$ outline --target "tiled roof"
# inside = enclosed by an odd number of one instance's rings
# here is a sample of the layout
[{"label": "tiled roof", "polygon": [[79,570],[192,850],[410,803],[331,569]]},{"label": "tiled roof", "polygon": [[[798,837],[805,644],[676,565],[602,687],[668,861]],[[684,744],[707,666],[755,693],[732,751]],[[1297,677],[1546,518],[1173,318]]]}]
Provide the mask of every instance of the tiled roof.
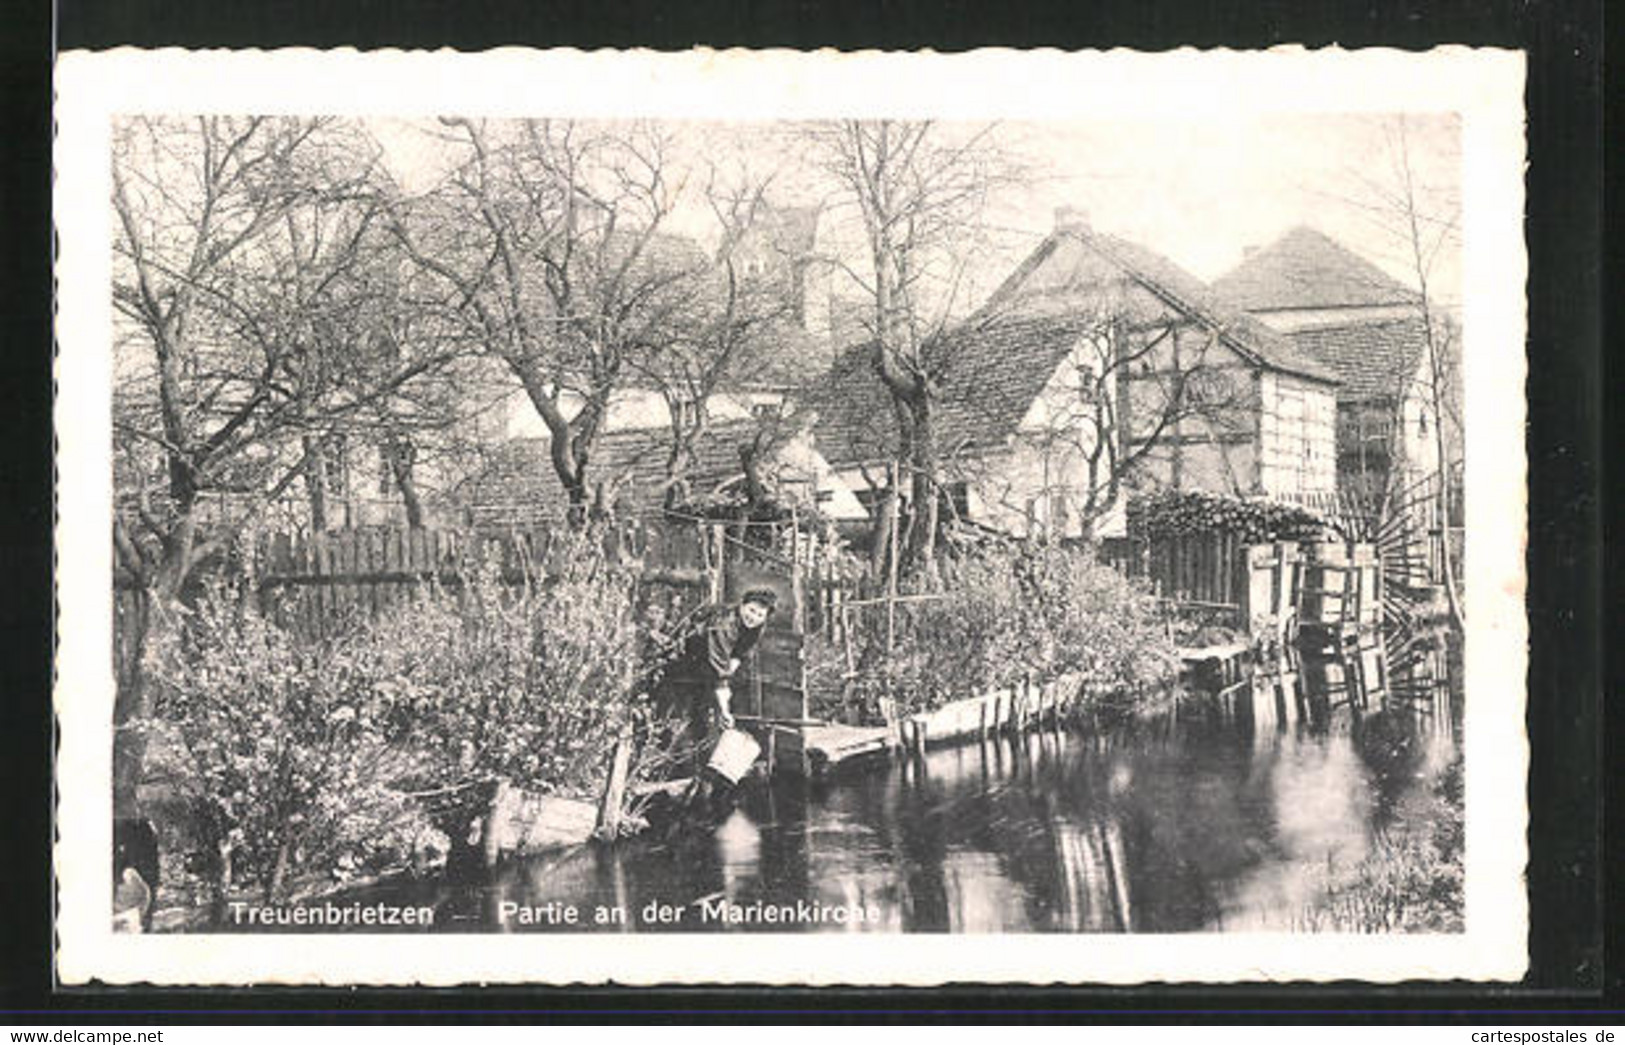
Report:
[{"label": "tiled roof", "polygon": [[[1092,324],[1092,318],[1072,313],[1043,316],[1009,316],[976,318],[944,334],[927,353],[942,374],[936,411],[939,451],[946,457],[963,448],[996,446],[1012,434],[1076,340]],[[891,400],[874,368],[874,342],[853,346],[842,353],[824,378],[810,386],[801,401],[817,416],[814,428],[818,449],[833,465],[878,460],[892,455],[898,443],[898,426]]]},{"label": "tiled roof", "polygon": [[719,390],[783,389],[800,387],[827,370],[830,364],[830,354],[825,343],[787,317],[770,321],[751,333],[751,342],[739,354],[735,365],[719,384]]},{"label": "tiled roof", "polygon": [[1252,311],[1349,307],[1415,303],[1416,294],[1383,271],[1325,234],[1306,226],[1297,226],[1270,245],[1251,254],[1240,265],[1214,282],[1213,288],[1237,307]]},{"label": "tiled roof", "polygon": [[1087,304],[1088,296],[1098,288],[1084,277],[1071,281],[1065,272],[1040,273],[1064,242],[1074,242],[1135,280],[1168,306],[1219,332],[1225,343],[1266,368],[1329,382],[1337,377],[1314,359],[1304,357],[1289,339],[1242,311],[1240,307],[1164,256],[1130,241],[1080,227],[1054,231],[991,297],[982,311],[1021,312],[1062,310]]},{"label": "tiled roof", "polygon": [[1425,328],[1420,318],[1401,318],[1305,328],[1289,335],[1300,349],[1337,372],[1341,380],[1337,394],[1338,400],[1345,403],[1398,398],[1404,391],[1405,384],[1415,373],[1423,357],[1426,345]]},{"label": "tiled roof", "polygon": [[[1155,252],[1124,240],[1083,229],[1067,229],[1051,234],[1016,270],[977,313],[941,337],[928,354],[942,376],[936,417],[944,457],[962,448],[997,446],[1012,434],[1074,343],[1096,320],[1092,304],[1099,300],[1100,285],[1051,263],[1063,244],[1076,243],[1144,287],[1167,306],[1218,332],[1226,343],[1263,367],[1333,383],[1338,375],[1318,359],[1304,354],[1289,338],[1223,302],[1195,277]],[[803,402],[818,415],[815,427],[819,450],[833,464],[880,460],[893,454],[899,440],[893,404],[874,369],[874,343],[852,346],[838,357],[829,373],[805,392]]]},{"label": "tiled roof", "polygon": [[[462,492],[476,523],[523,523],[562,519],[568,510],[568,497],[551,463],[549,438],[512,439],[501,447],[483,471],[468,482]],[[598,437],[589,466],[589,480],[640,507],[653,507],[662,502],[671,435],[666,428],[607,431]],[[688,477],[692,489],[698,494],[744,473],[739,448],[750,441],[759,429],[755,421],[711,423],[694,448],[696,459]]]}]

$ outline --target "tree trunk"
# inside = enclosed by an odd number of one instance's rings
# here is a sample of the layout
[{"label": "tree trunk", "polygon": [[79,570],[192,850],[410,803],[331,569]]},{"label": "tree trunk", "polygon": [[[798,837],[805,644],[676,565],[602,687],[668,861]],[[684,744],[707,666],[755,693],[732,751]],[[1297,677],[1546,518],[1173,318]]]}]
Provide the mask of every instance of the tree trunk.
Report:
[{"label": "tree trunk", "polygon": [[151,710],[147,693],[147,673],[143,663],[151,634],[153,594],[150,588],[142,587],[136,590],[133,602],[136,619],[131,630],[132,640],[124,652],[126,663],[122,665],[116,689],[113,717],[113,777],[112,781],[114,816],[124,818],[138,816],[137,792],[145,750],[145,741],[137,726]]},{"label": "tree trunk", "polygon": [[183,514],[163,542],[163,556],[156,568],[137,578],[137,623],[127,655],[127,669],[116,688],[113,715],[113,805],[117,816],[139,816],[138,789],[143,773],[146,740],[140,726],[153,714],[151,684],[152,658],[165,652],[176,618],[176,608],[193,563],[195,544],[195,523],[188,514]]},{"label": "tree trunk", "polygon": [[391,472],[401,496],[408,526],[411,530],[424,528],[424,511],[420,494],[415,484],[415,452],[412,444],[406,440],[398,437],[392,437],[386,445],[385,450]]},{"label": "tree trunk", "polygon": [[233,851],[229,842],[216,839],[214,844],[217,860],[212,887],[211,910],[211,921],[216,926],[224,924],[233,875]]},{"label": "tree trunk", "polygon": [[911,515],[906,559],[910,573],[935,579],[935,553],[939,516],[938,464],[931,397],[923,392],[910,404],[912,435],[910,451],[911,483]]},{"label": "tree trunk", "polygon": [[744,486],[748,509],[753,511],[767,501],[768,491],[761,477],[762,455],[760,446],[753,443],[740,447],[741,462],[744,472]]},{"label": "tree trunk", "polygon": [[1441,541],[1441,552],[1446,598],[1452,626],[1460,637],[1465,635],[1465,619],[1451,555],[1450,464],[1447,457],[1442,420],[1436,409],[1434,426],[1439,463],[1437,503]]},{"label": "tree trunk", "polygon": [[552,390],[542,375],[523,359],[507,358],[507,362],[511,372],[518,378],[549,432],[549,456],[555,472],[568,497],[567,521],[573,526],[584,526],[589,520],[593,506],[586,475],[588,459],[598,431],[599,413],[589,405],[572,420],[566,418],[553,398]]},{"label": "tree trunk", "polygon": [[313,534],[325,533],[328,529],[327,476],[326,458],[318,437],[306,436],[302,439],[305,465],[305,483],[309,508],[309,516]]},{"label": "tree trunk", "polygon": [[283,840],[278,848],[271,876],[264,893],[264,901],[268,904],[276,903],[284,894],[291,864],[293,840],[291,837]]},{"label": "tree trunk", "polygon": [[885,576],[888,569],[888,553],[894,518],[899,509],[898,490],[893,486],[888,486],[882,493],[878,501],[870,553],[870,567],[871,575],[877,577]]}]

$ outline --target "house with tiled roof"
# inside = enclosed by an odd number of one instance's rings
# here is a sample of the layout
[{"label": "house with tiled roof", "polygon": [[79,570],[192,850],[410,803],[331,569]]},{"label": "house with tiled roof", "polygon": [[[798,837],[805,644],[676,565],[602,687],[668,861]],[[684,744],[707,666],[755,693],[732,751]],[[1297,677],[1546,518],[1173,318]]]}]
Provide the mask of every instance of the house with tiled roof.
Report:
[{"label": "house with tiled roof", "polygon": [[[757,422],[748,419],[711,423],[692,444],[693,460],[684,478],[686,497],[701,499],[724,496],[738,489],[745,479],[744,450],[767,445],[762,477],[781,503],[801,504],[836,522],[865,518],[867,513],[814,447],[805,431],[769,443],[758,439],[763,430]],[[565,520],[570,506],[566,491],[556,476],[550,459],[551,441],[545,437],[510,439],[493,453],[484,468],[469,478],[459,495],[468,512],[466,522],[478,529],[521,527]],[[631,428],[604,432],[594,444],[590,467],[595,501],[621,514],[632,515],[661,510],[672,481],[668,478],[671,443],[669,432],[648,428]]]},{"label": "house with tiled roof", "polygon": [[[1070,536],[1109,524],[1124,481],[1249,494],[1333,488],[1336,373],[1268,326],[1225,303],[1202,282],[1153,250],[1091,229],[1071,211],[1061,211],[1055,228],[972,316],[941,335],[929,348],[938,386],[937,429],[945,480],[953,485],[956,504],[972,521],[1019,533],[1038,528]],[[874,345],[858,345],[841,355],[826,380],[808,393],[819,448],[853,488],[863,490],[898,451],[898,429],[889,399],[874,370]]]},{"label": "house with tiled roof", "polygon": [[1265,247],[1248,249],[1242,263],[1213,282],[1213,292],[1279,331],[1344,322],[1354,313],[1371,320],[1414,317],[1418,294],[1330,236],[1308,226],[1296,226]]},{"label": "house with tiled roof", "polygon": [[[609,398],[604,426],[609,431],[668,428],[675,408],[687,425],[702,405],[708,417],[721,423],[773,417],[782,410],[788,392],[827,367],[832,356],[824,339],[809,328],[823,306],[812,275],[819,212],[817,208],[773,206],[763,203],[729,250],[734,286],[715,259],[689,236],[660,232],[649,238],[639,265],[682,284],[690,300],[708,305],[723,301],[732,291],[761,314],[745,336],[748,343],[736,354],[732,366],[711,385],[705,404],[647,376],[631,373]],[[506,400],[507,434],[516,439],[544,438],[548,430],[522,390],[515,386]],[[567,391],[564,406],[567,415],[580,408]]]},{"label": "house with tiled roof", "polygon": [[1339,486],[1353,490],[1372,490],[1388,482],[1396,466],[1413,473],[1428,474],[1437,470],[1437,450],[1431,427],[1437,423],[1426,391],[1427,332],[1420,313],[1420,295],[1331,237],[1306,226],[1298,226],[1263,248],[1249,251],[1240,265],[1214,282],[1214,289],[1290,340],[1298,351],[1324,365],[1339,377],[1337,434]]}]

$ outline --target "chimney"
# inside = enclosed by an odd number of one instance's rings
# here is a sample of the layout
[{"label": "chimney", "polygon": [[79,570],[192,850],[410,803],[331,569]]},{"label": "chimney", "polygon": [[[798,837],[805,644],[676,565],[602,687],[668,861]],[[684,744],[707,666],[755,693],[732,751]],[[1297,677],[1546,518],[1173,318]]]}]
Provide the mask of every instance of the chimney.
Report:
[{"label": "chimney", "polygon": [[1056,232],[1067,231],[1087,231],[1089,227],[1088,215],[1086,211],[1070,205],[1063,205],[1054,209],[1054,227]]}]

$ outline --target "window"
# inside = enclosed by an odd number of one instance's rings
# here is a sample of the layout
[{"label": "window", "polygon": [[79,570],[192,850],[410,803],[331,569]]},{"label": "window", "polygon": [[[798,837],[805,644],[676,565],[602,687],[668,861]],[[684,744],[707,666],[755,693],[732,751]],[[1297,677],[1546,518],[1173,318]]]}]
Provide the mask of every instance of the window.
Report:
[{"label": "window", "polygon": [[692,428],[698,424],[700,415],[700,407],[698,401],[686,399],[676,401],[676,417],[680,426],[684,428]]},{"label": "window", "polygon": [[776,402],[759,402],[752,405],[750,409],[753,418],[760,420],[770,420],[778,418],[781,413],[781,404]]}]

